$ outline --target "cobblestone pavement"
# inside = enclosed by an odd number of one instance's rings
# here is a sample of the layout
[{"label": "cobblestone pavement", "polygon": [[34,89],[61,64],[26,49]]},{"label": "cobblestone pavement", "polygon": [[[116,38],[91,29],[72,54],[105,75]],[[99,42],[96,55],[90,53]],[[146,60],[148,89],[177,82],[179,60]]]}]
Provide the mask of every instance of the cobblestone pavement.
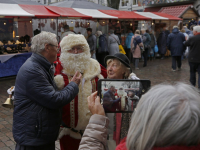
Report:
[{"label": "cobblestone pavement", "polygon": [[[189,68],[187,60],[183,60],[182,63],[182,67],[181,71],[172,72],[171,69],[171,58],[167,58],[163,60],[157,59],[152,61],[148,61],[148,63],[147,67],[143,68],[142,66],[143,62],[139,62],[139,70],[133,70],[140,79],[150,79],[151,81],[151,85],[155,85],[160,83],[167,82],[173,83],[179,81],[189,83]],[[12,133],[12,128],[13,118],[12,113],[13,115],[13,109],[11,109],[5,108],[0,105],[0,150],[14,150],[15,148],[15,144]],[[15,78],[11,78],[5,79],[0,78],[0,98],[1,104],[4,103],[7,98],[8,98],[7,89],[14,85],[15,81]],[[59,148],[59,143],[57,140],[56,145],[56,150],[60,149]]]}]

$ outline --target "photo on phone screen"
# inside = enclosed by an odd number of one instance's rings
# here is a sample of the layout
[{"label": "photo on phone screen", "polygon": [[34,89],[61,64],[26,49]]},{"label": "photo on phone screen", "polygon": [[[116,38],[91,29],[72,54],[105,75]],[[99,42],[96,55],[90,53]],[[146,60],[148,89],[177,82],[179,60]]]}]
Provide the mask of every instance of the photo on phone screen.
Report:
[{"label": "photo on phone screen", "polygon": [[102,104],[106,113],[126,113],[133,112],[137,105],[142,95],[148,91],[151,83],[150,80],[114,80],[106,79],[102,79],[98,81],[98,96],[99,94],[101,100],[101,104]]}]

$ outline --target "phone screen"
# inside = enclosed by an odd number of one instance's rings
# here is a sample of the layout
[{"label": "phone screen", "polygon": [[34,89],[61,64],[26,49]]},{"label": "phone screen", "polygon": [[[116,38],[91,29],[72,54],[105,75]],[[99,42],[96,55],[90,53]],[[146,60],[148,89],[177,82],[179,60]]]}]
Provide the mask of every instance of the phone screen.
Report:
[{"label": "phone screen", "polygon": [[150,87],[151,83],[150,80],[116,80],[106,79],[102,79],[98,81],[98,96],[99,94],[101,100],[101,104],[102,104],[106,113],[128,113],[133,112],[137,105],[142,95],[148,91]]}]

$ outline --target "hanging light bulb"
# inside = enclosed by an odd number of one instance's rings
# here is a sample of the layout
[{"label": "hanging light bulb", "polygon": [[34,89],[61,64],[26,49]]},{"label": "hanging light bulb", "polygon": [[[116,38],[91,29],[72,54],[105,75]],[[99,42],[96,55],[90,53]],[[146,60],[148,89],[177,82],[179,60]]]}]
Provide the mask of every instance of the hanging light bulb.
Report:
[{"label": "hanging light bulb", "polygon": [[103,25],[105,23],[103,20]]},{"label": "hanging light bulb", "polygon": [[4,21],[4,25],[6,25],[6,23]]},{"label": "hanging light bulb", "polygon": [[32,23],[32,21],[29,22]]},{"label": "hanging light bulb", "polygon": [[53,21],[53,19],[50,20]]},{"label": "hanging light bulb", "polygon": [[151,24],[154,25],[154,23]]},{"label": "hanging light bulb", "polygon": [[130,23],[130,26],[132,26],[132,23]]},{"label": "hanging light bulb", "polygon": [[73,23],[73,21],[70,22]]},{"label": "hanging light bulb", "polygon": [[144,24],[141,25],[144,26]]},{"label": "hanging light bulb", "polygon": [[88,22],[87,24],[89,25],[91,23]]},{"label": "hanging light bulb", "polygon": [[119,23],[119,21],[116,22]]}]

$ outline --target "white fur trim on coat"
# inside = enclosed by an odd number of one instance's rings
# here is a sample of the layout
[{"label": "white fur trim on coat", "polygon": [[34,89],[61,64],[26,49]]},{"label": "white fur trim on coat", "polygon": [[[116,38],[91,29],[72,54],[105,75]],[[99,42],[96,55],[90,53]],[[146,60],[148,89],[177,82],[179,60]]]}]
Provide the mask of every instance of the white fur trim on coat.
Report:
[{"label": "white fur trim on coat", "polygon": [[58,139],[61,139],[64,135],[68,135],[73,138],[76,139],[81,139],[81,134],[76,132],[73,132],[71,129],[67,128],[62,128],[60,133],[59,134]]},{"label": "white fur trim on coat", "polygon": [[59,90],[63,89],[65,84],[64,79],[62,75],[56,75],[54,78],[56,84]]}]

